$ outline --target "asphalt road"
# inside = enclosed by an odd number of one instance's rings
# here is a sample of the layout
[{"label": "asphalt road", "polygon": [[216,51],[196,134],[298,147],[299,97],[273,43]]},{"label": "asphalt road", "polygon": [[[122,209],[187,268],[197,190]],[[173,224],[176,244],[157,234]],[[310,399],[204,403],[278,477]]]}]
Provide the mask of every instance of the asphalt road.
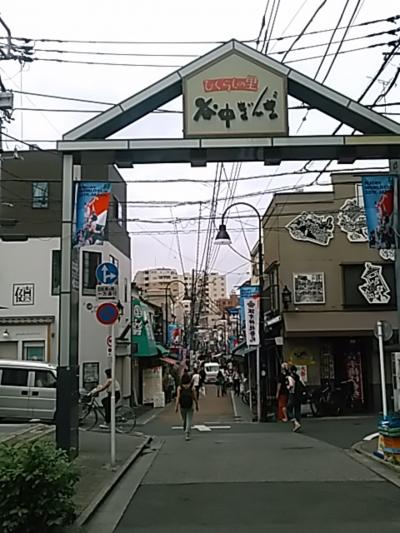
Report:
[{"label": "asphalt road", "polygon": [[[228,416],[226,405],[215,403],[214,414],[209,407],[203,414],[199,413],[195,421],[203,430],[193,430],[191,441],[185,442],[180,430],[170,428],[180,423],[171,409],[145,426],[145,432],[160,435],[164,443],[147,470],[135,495],[128,506],[115,533],[144,533],[283,532],[296,531],[317,532],[366,533],[380,531],[391,533],[400,531],[399,489],[353,459],[344,449],[367,434],[376,431],[374,418],[321,420],[305,420],[303,434],[293,434],[287,424],[254,424],[234,422],[233,412]],[[224,424],[226,429],[214,428]]]}]

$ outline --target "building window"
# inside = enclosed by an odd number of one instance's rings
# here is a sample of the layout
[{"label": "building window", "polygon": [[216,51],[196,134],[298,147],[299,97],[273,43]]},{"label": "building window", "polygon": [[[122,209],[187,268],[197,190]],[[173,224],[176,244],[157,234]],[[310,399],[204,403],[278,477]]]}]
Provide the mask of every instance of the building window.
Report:
[{"label": "building window", "polygon": [[110,254],[110,262],[118,268],[119,268],[119,260],[117,258]]},{"label": "building window", "polygon": [[41,209],[48,208],[49,194],[49,182],[32,182],[32,208]]},{"label": "building window", "polygon": [[23,342],[23,359],[29,361],[45,361],[45,345],[44,341],[29,341],[27,342]]},{"label": "building window", "polygon": [[120,226],[122,226],[123,220],[123,212],[122,205],[116,197],[114,195],[113,200],[113,217],[117,222]]},{"label": "building window", "polygon": [[51,295],[59,295],[60,291],[61,283],[61,250],[52,250],[52,267],[51,284],[52,282],[51,291]]},{"label": "building window", "polygon": [[124,301],[125,303],[128,302],[128,281],[125,277],[124,282]]},{"label": "building window", "polygon": [[102,254],[97,252],[93,252],[83,251],[83,281],[82,294],[88,296],[95,295],[97,282],[96,277],[96,270],[102,259]]},{"label": "building window", "polygon": [[362,188],[362,183],[356,183],[355,186],[355,194],[357,202],[357,204],[360,208],[364,208],[364,200]]}]

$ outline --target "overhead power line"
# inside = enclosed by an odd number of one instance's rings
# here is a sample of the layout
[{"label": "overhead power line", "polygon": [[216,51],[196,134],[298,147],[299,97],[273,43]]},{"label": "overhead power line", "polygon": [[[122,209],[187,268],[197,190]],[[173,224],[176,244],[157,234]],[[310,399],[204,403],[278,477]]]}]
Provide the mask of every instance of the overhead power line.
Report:
[{"label": "overhead power line", "polygon": [[[100,44],[121,45],[182,45],[208,45],[223,44],[224,41],[219,40],[199,41],[153,41],[111,40],[94,40],[59,38],[49,38],[20,36],[13,36],[13,40],[22,41],[26,43],[33,42],[65,43],[86,44],[96,45]],[[352,25],[353,28],[376,24],[384,22],[395,23],[400,19],[400,15],[395,15],[389,17],[374,19]],[[324,29],[319,29],[303,33],[303,35],[315,35],[323,33],[331,32],[333,28],[328,28]],[[292,34],[290,35],[284,35],[280,37],[271,38],[272,41],[281,41],[298,37],[299,34]],[[251,39],[245,39],[241,42],[250,43],[255,43],[257,39],[253,38]],[[3,36],[0,39],[4,40],[7,37]],[[338,29],[344,29],[345,27]]]}]

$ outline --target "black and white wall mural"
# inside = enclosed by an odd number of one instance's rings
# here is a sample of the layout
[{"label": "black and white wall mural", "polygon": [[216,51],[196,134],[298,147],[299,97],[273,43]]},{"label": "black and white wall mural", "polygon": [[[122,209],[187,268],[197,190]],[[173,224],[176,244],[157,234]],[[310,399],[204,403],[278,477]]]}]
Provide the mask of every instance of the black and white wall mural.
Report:
[{"label": "black and white wall mural", "polygon": [[291,237],[296,240],[308,242],[326,247],[334,236],[334,217],[330,216],[318,215],[312,212],[303,212],[297,216],[290,222],[286,226]]},{"label": "black and white wall mural", "polygon": [[357,287],[365,299],[370,304],[388,304],[391,298],[391,291],[382,273],[382,266],[373,264],[369,262],[365,262],[364,266],[364,270],[361,277],[365,282]]},{"label": "black and white wall mural", "polygon": [[380,251],[379,249],[379,254],[382,259],[389,261],[395,261],[395,250],[391,249],[381,249]]},{"label": "black and white wall mural", "polygon": [[350,242],[368,242],[368,230],[364,208],[360,206],[357,198],[348,198],[344,203],[340,209],[337,218],[337,224],[343,232],[347,233],[347,237]]},{"label": "black and white wall mural", "polygon": [[294,304],[321,304],[325,303],[324,272],[315,272],[313,273],[293,273]]}]

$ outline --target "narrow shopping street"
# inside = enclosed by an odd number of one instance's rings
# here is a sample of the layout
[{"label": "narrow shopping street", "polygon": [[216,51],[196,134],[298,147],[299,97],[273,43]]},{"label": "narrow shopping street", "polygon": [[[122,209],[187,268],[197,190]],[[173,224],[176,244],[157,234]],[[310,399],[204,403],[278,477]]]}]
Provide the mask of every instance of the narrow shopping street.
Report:
[{"label": "narrow shopping street", "polygon": [[[159,443],[148,468],[116,531],[120,533],[137,532],[161,533],[178,532],[230,532],[293,531],[354,532],[398,531],[400,526],[399,489],[383,479],[358,462],[349,454],[350,442],[358,440],[374,427],[374,419],[305,420],[302,434],[294,434],[288,424],[258,424],[235,421],[231,397],[217,398],[213,386],[209,386],[206,398],[201,399],[199,412],[195,418],[191,442],[186,442],[181,431],[176,428],[180,422],[173,405],[169,405],[161,414],[146,425],[146,432],[155,435],[155,441]],[[329,443],[338,434],[342,434],[342,444],[334,445]]]}]

